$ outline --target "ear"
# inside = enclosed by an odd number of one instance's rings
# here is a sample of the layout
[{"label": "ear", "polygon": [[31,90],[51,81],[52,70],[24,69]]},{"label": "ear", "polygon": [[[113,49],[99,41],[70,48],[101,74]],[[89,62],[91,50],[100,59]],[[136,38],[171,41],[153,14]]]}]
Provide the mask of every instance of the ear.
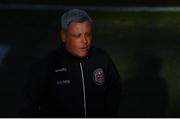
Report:
[{"label": "ear", "polygon": [[62,30],[61,29],[61,33],[59,34],[61,34],[61,38],[62,42],[65,42],[66,38],[66,32]]}]

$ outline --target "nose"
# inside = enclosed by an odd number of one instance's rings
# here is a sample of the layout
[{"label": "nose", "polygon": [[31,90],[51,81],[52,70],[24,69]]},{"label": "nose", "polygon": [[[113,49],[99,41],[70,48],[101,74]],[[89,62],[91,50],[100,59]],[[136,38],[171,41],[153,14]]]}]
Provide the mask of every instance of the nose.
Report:
[{"label": "nose", "polygon": [[84,34],[82,37],[82,42],[85,44],[89,43],[88,42],[87,38]]}]

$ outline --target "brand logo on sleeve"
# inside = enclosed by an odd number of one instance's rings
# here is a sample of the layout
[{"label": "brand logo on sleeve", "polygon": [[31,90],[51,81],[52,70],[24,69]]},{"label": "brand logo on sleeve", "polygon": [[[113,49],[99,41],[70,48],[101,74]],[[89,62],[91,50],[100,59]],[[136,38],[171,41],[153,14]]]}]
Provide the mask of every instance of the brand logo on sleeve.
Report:
[{"label": "brand logo on sleeve", "polygon": [[56,85],[69,85],[70,84],[70,80],[63,80],[55,82],[58,84]]},{"label": "brand logo on sleeve", "polygon": [[62,67],[64,68],[56,69],[55,72],[63,72],[67,71],[67,68],[66,67]]},{"label": "brand logo on sleeve", "polygon": [[98,85],[102,85],[104,82],[104,72],[102,68],[98,68],[94,70],[93,75],[94,82]]}]

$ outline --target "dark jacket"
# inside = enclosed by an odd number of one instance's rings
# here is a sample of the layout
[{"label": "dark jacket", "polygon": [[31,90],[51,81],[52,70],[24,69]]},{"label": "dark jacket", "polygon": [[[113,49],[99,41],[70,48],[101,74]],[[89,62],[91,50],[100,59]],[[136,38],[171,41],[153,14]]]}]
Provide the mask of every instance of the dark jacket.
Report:
[{"label": "dark jacket", "polygon": [[93,47],[90,50],[88,55],[83,58],[79,58],[72,55],[61,45],[59,48],[38,63],[35,64],[31,72],[29,77],[29,81],[25,88],[24,93],[26,100],[23,110],[24,116],[33,117],[113,117],[117,116],[118,106],[119,102],[120,88],[120,81],[118,73],[111,59],[103,50]]}]

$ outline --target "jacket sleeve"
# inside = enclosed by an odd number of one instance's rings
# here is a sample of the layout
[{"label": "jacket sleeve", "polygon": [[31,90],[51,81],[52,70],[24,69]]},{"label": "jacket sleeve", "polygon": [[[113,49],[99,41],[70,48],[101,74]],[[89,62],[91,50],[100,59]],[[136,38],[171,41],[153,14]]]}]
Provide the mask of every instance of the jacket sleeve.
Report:
[{"label": "jacket sleeve", "polygon": [[119,74],[112,60],[111,59],[110,57],[108,62],[107,69],[107,83],[108,87],[107,85],[106,96],[106,110],[108,115],[106,116],[111,117],[118,117],[118,113],[120,100],[121,87],[120,78]]},{"label": "jacket sleeve", "polygon": [[21,101],[19,107],[20,105],[19,112],[19,116],[22,117],[36,117],[40,116],[40,104],[41,106],[43,96],[45,92],[45,85],[46,71],[47,69],[42,63],[38,64],[40,63],[33,65],[30,71],[27,76],[27,82],[26,82],[22,92]]}]

